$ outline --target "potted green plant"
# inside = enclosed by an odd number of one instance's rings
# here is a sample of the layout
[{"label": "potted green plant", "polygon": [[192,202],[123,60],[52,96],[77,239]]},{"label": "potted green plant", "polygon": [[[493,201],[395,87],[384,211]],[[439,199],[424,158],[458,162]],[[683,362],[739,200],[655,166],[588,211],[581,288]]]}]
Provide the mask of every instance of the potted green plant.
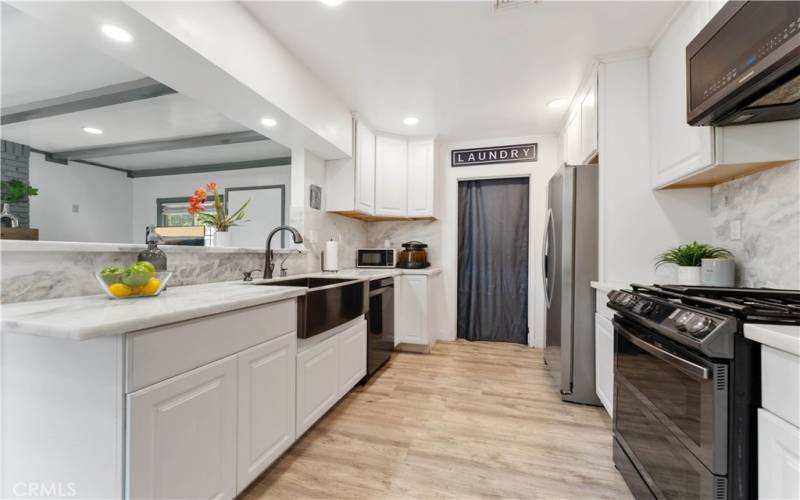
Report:
[{"label": "potted green plant", "polygon": [[18,179],[11,179],[13,180],[0,182],[0,200],[2,200],[2,212],[0,215],[0,220],[5,220],[7,217],[11,222],[11,227],[17,227],[17,217],[10,213],[9,206],[11,204],[25,201],[30,197],[38,194],[38,190],[30,185]]},{"label": "potted green plant", "polygon": [[678,267],[678,284],[685,285],[701,285],[701,267],[703,259],[714,259],[727,258],[731,257],[731,253],[726,249],[694,241],[692,243],[671,248],[656,257],[656,268],[669,264],[674,265]]},{"label": "potted green plant", "polygon": [[[216,182],[211,182],[206,185],[206,189],[200,188],[195,191],[194,196],[190,197],[188,211],[190,215],[196,216],[198,221],[204,226],[214,228],[215,230],[212,241],[212,246],[225,247],[230,246],[230,237],[229,228],[245,221],[245,209],[251,200],[247,200],[239,209],[232,213],[227,213],[222,197],[219,193]],[[212,194],[214,203],[214,211],[206,212],[204,205],[208,198],[209,192]]]}]

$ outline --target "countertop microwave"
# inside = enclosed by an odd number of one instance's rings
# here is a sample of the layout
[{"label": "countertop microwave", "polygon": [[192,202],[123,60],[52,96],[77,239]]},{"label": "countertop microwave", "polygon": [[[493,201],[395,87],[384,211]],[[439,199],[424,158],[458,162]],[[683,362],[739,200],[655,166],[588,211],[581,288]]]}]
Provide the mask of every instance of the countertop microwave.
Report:
[{"label": "countertop microwave", "polygon": [[687,99],[687,120],[690,125],[730,125],[777,121],[800,118],[800,1],[728,1],[688,45],[686,49]]},{"label": "countertop microwave", "polygon": [[359,248],[356,252],[357,258],[356,267],[361,268],[393,268],[397,265],[396,253],[396,249],[384,248]]}]

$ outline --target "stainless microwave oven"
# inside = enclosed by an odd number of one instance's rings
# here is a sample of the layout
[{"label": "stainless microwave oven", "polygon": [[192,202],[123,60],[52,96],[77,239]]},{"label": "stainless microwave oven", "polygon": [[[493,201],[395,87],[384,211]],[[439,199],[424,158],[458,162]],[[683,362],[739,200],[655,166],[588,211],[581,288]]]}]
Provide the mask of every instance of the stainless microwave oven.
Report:
[{"label": "stainless microwave oven", "polygon": [[687,120],[690,125],[730,125],[777,121],[800,118],[800,1],[754,1],[728,1],[691,42],[686,49],[687,102]]},{"label": "stainless microwave oven", "polygon": [[356,266],[360,268],[394,268],[396,265],[396,250],[387,248],[361,248],[357,250],[357,259]]}]

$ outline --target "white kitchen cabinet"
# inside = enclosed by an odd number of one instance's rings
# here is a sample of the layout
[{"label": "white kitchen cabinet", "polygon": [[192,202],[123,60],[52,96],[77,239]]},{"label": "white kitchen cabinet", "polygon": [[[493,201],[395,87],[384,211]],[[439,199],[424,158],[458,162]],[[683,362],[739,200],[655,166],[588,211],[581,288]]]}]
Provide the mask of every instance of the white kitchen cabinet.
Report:
[{"label": "white kitchen cabinet", "polygon": [[364,320],[351,327],[345,331],[337,335],[338,340],[339,358],[339,396],[342,397],[348,393],[366,374],[367,364],[367,351],[366,347],[367,337],[367,325]]},{"label": "white kitchen cabinet", "polygon": [[373,215],[375,211],[375,168],[376,152],[375,135],[365,123],[354,119],[354,158],[326,161],[326,210],[348,214],[357,213],[364,215]]},{"label": "white kitchen cabinet", "polygon": [[800,429],[768,411],[759,408],[758,415],[758,493],[759,499],[795,499],[800,498]]},{"label": "white kitchen cabinet", "polygon": [[333,336],[302,351],[298,352],[297,360],[296,423],[297,436],[300,436],[334,405],[339,398],[339,359],[338,338]]},{"label": "white kitchen cabinet", "polygon": [[408,195],[407,142],[406,138],[398,136],[379,134],[376,138],[375,191],[375,214],[380,216],[399,217],[407,217],[408,203]]},{"label": "white kitchen cabinet", "polygon": [[127,484],[127,496],[131,498],[233,498],[236,494],[237,357],[230,356],[225,358],[143,389],[128,395]]},{"label": "white kitchen cabinet", "polygon": [[609,415],[613,417],[614,363],[614,335],[612,322],[607,318],[597,313],[595,315],[595,363],[596,393]]},{"label": "white kitchen cabinet", "polygon": [[436,288],[440,281],[440,276],[420,274],[404,275],[395,278],[396,309],[395,314],[395,346],[414,346],[428,350],[435,339],[436,315],[431,306],[432,297],[442,291]]},{"label": "white kitchen cabinet", "polygon": [[582,163],[580,158],[581,150],[581,117],[580,110],[577,109],[572,111],[568,119],[566,130],[567,154],[567,163],[573,165]]},{"label": "white kitchen cabinet", "polygon": [[295,401],[296,351],[297,338],[294,332],[256,346],[238,354],[238,377],[237,492],[241,491],[283,453],[295,441]]},{"label": "white kitchen cabinet", "polygon": [[298,437],[302,435],[359,381],[366,375],[366,346],[367,324],[365,318],[358,318],[346,324],[302,342],[298,347],[296,373],[297,384],[296,397],[296,433]]},{"label": "white kitchen cabinet", "polygon": [[355,195],[355,210],[368,214],[373,214],[375,210],[375,163],[376,155],[375,134],[361,122],[356,122],[356,135],[355,184],[356,188]]},{"label": "white kitchen cabinet", "polygon": [[581,138],[580,163],[584,163],[590,160],[597,152],[598,147],[597,106],[597,72],[593,72],[580,101],[580,113],[581,117],[580,121],[581,131],[580,136]]},{"label": "white kitchen cabinet", "polygon": [[435,143],[433,139],[409,139],[408,144],[407,165],[408,169],[407,194],[407,216],[413,218],[434,217],[434,191],[435,187],[434,166]]},{"label": "white kitchen cabinet", "polygon": [[649,60],[650,80],[650,102],[651,154],[652,182],[657,187],[712,165],[715,161],[714,138],[714,127],[691,127],[687,122],[686,97],[686,47],[710,19],[710,7],[707,1],[699,2],[687,2],[654,47]]}]

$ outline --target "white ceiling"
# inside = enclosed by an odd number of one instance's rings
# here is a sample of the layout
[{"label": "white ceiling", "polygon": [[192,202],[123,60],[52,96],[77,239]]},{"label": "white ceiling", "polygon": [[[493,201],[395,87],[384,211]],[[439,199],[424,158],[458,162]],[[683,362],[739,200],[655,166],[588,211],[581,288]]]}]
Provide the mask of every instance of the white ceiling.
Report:
[{"label": "white ceiling", "polygon": [[93,51],[60,35],[3,2],[0,8],[2,23],[0,33],[1,49],[2,92],[0,102],[3,108],[62,96],[118,83],[140,79],[146,76],[97,51]]},{"label": "white ceiling", "polygon": [[[557,131],[564,118],[564,109],[552,110],[545,103],[559,97],[571,97],[597,56],[647,48],[677,8],[680,2],[544,2],[508,8],[494,14],[491,0],[464,2],[346,2],[333,8],[316,1],[298,2],[244,2],[253,15],[372,126],[382,131],[406,134],[436,134],[453,138],[470,138]],[[418,127],[403,126],[402,118],[412,115],[421,118]]]},{"label": "white ceiling", "polygon": [[[0,129],[3,138],[49,152],[55,152],[117,144],[244,131],[244,127],[199,102],[180,94],[172,94],[154,98],[9,124]],[[58,35],[39,22],[4,3],[0,6],[2,42],[0,76],[0,102],[3,108],[64,96],[113,84],[141,79],[146,76],[99,52]],[[132,170],[166,167],[177,167],[290,156],[290,149],[272,141],[259,142],[138,154],[90,160]],[[104,130],[102,135],[93,135],[82,131],[86,125]]]},{"label": "white ceiling", "polygon": [[236,162],[271,158],[288,157],[292,155],[290,149],[273,141],[259,141],[254,142],[167,151],[95,158],[92,161],[129,170],[143,170],[161,168],[179,167],[220,163]]},{"label": "white ceiling", "polygon": [[[187,97],[180,94],[171,94],[154,98],[10,124],[2,127],[3,138],[47,151],[61,151],[113,144],[242,131],[243,127]],[[86,126],[96,127],[104,131],[102,135],[87,134],[81,129]]]}]

